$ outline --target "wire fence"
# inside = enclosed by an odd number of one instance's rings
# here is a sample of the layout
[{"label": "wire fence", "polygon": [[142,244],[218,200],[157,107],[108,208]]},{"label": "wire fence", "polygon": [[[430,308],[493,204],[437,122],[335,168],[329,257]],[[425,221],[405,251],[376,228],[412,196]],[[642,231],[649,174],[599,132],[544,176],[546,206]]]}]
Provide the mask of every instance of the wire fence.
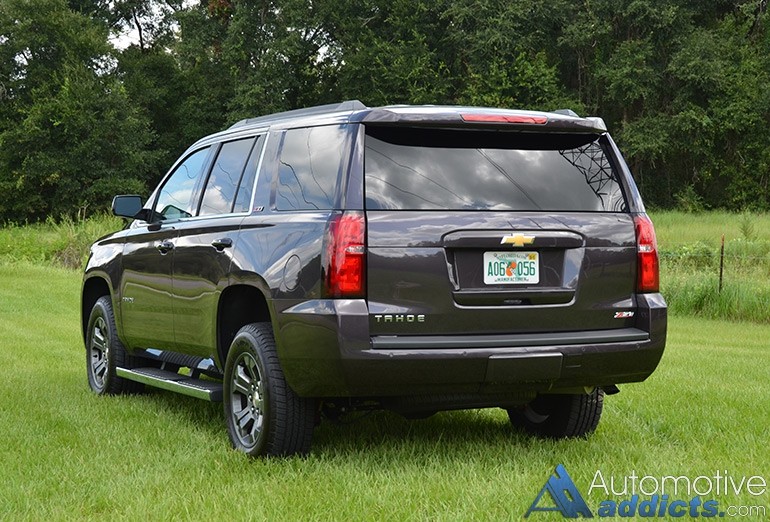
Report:
[{"label": "wire fence", "polygon": [[742,238],[726,241],[723,235],[718,245],[703,242],[689,243],[665,243],[658,246],[662,270],[689,271],[696,273],[706,273],[718,276],[718,290],[721,294],[725,277],[760,275],[764,281],[765,274],[770,280],[770,241],[760,240],[749,240]]},{"label": "wire fence", "polygon": [[[676,252],[659,251],[659,256],[661,260],[665,259],[675,261],[685,258],[702,259],[711,259],[718,260],[720,256],[719,249],[717,248],[715,253],[688,253],[684,255]],[[766,262],[770,261],[770,256],[766,255],[745,255],[726,252],[724,256],[725,260],[737,260],[741,261],[745,260]]]}]

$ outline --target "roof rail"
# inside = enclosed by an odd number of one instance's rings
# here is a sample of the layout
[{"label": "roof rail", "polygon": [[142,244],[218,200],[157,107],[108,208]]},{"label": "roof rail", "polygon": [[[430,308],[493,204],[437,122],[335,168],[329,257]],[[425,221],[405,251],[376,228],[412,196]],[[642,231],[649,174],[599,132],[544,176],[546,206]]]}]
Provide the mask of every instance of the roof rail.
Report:
[{"label": "roof rail", "polygon": [[250,118],[242,120],[232,125],[230,129],[236,128],[257,123],[302,116],[320,115],[330,113],[345,111],[363,110],[367,108],[360,100],[347,100],[342,102],[286,111],[254,118]]}]

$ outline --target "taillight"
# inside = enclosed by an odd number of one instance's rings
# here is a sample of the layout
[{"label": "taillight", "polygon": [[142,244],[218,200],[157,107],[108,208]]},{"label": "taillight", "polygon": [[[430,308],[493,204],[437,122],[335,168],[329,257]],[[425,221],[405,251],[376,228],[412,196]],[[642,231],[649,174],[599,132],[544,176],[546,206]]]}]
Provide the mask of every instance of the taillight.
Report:
[{"label": "taillight", "polygon": [[649,217],[645,215],[637,215],[634,219],[635,224],[638,258],[637,292],[643,293],[648,292],[659,292],[659,262],[656,237],[653,224]]},{"label": "taillight", "polygon": [[365,291],[365,219],[363,213],[358,211],[348,211],[332,216],[329,221],[325,239],[324,280],[326,297],[342,297],[351,298],[364,297]]},{"label": "taillight", "polygon": [[523,124],[547,124],[548,118],[544,116],[514,115],[496,114],[465,113],[467,114],[460,114],[464,122],[485,123],[500,123]]}]

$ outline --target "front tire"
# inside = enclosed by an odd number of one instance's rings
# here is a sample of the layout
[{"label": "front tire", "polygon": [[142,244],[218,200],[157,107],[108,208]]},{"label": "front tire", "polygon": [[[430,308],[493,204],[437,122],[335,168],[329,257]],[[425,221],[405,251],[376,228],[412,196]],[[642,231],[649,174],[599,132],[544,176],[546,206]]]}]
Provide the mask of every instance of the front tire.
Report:
[{"label": "front tire", "polygon": [[110,296],[102,296],[96,302],[92,308],[89,318],[85,344],[88,381],[91,389],[98,395],[113,395],[125,393],[137,393],[143,391],[143,384],[121,378],[116,375],[116,367],[131,368],[135,359],[128,354],[118,336]]},{"label": "front tire", "polygon": [[511,424],[515,427],[537,436],[549,438],[558,438],[583,437],[592,433],[597,427],[600,420],[603,407],[604,391],[597,387],[589,394],[541,395],[521,408],[507,410]]},{"label": "front tire", "polygon": [[298,397],[286,382],[277,356],[272,328],[269,323],[252,323],[241,328],[234,338],[227,356],[224,375],[224,407],[228,433],[233,448],[250,456],[280,456],[303,455],[309,453],[315,422],[315,400]]}]

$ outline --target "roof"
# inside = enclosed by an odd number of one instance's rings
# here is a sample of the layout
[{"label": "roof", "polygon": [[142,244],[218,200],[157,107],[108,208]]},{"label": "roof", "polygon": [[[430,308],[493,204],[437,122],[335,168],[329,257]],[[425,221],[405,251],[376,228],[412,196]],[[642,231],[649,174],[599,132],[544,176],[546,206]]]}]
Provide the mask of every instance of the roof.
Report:
[{"label": "roof", "polygon": [[348,100],[343,102],[281,112],[242,120],[232,125],[229,129],[234,129],[247,126],[256,126],[260,124],[287,119],[318,115],[326,115],[341,112],[349,112],[368,109],[360,100]]},{"label": "roof", "polygon": [[372,108],[368,107],[358,100],[348,100],[343,102],[282,112],[241,120],[222,132],[206,138],[211,138],[271,127],[287,128],[299,125],[304,126],[337,123],[356,122],[374,125],[388,125],[403,124],[413,126],[440,126],[528,130],[546,132],[606,132],[606,126],[602,118],[580,117],[569,109],[547,112],[484,107],[428,105],[395,105]]}]

